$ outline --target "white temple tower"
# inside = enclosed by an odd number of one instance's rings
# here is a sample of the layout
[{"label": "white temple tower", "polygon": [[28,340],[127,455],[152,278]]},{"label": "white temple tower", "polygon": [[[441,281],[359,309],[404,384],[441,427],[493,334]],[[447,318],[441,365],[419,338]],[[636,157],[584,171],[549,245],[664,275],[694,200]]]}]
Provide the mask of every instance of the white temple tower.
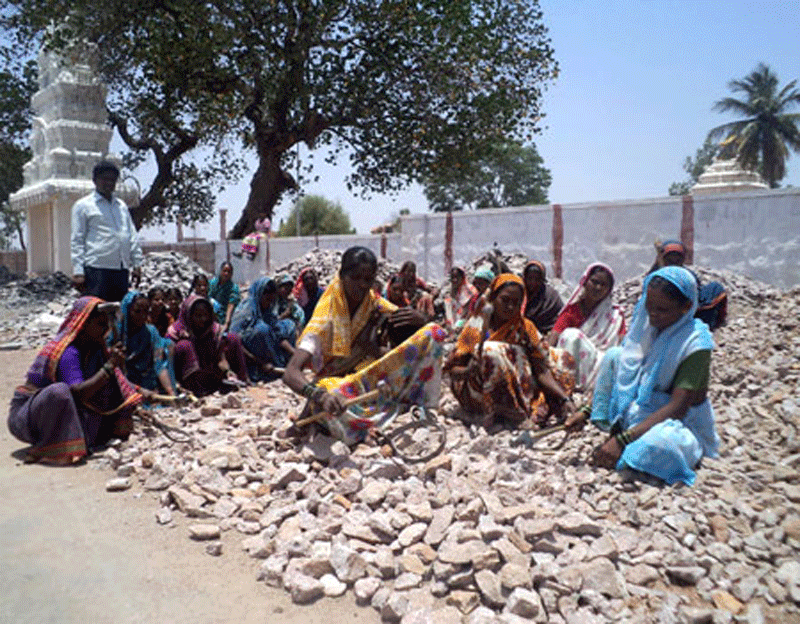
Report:
[{"label": "white temple tower", "polygon": [[[49,273],[57,270],[72,275],[70,255],[71,208],[75,201],[93,191],[92,170],[97,161],[106,158],[119,163],[118,159],[107,156],[113,129],[106,123],[107,115],[105,106],[106,88],[97,75],[95,58],[87,48],[77,48],[65,57],[43,52],[38,57],[39,89],[33,96],[31,102],[34,113],[30,143],[33,158],[24,166],[24,187],[9,197],[12,209],[26,211],[27,235],[27,270],[32,273]],[[118,186],[118,191],[129,206],[137,198],[133,192]]]},{"label": "white temple tower", "polygon": [[765,190],[769,188],[764,182],[758,172],[744,170],[738,163],[735,158],[725,158],[715,157],[713,161],[699,177],[697,183],[689,189],[692,195],[703,195],[758,190]]}]

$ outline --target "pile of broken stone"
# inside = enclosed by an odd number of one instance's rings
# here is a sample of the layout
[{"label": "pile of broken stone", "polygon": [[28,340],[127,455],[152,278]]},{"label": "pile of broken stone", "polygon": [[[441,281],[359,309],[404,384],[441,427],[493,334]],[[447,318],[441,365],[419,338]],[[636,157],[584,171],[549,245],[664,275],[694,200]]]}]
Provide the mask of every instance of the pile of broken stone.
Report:
[{"label": "pile of broken stone", "polygon": [[[799,289],[785,293],[731,273],[700,270],[701,279],[720,279],[731,291],[729,324],[717,331],[710,391],[722,445],[720,458],[704,459],[694,487],[664,486],[629,474],[592,468],[586,460],[603,435],[589,429],[561,443],[557,436],[543,439],[532,448],[515,444],[520,432],[506,430],[492,435],[462,419],[452,394],[445,388],[438,413],[448,432],[446,451],[425,465],[407,464],[378,444],[350,448],[318,431],[295,443],[280,436],[290,414],[299,413],[302,401],[279,382],[206,399],[202,406],[157,410],[157,416],[192,434],[192,442],[174,443],[150,426],[140,427],[128,441],[107,450],[96,465],[117,471],[109,490],[142,489],[158,499],[157,523],[182,526],[191,539],[205,540],[210,555],[224,555],[223,548],[242,548],[254,559],[254,576],[270,585],[284,588],[298,604],[352,592],[358,604],[376,609],[384,620],[409,624],[423,622],[510,623],[528,621],[557,623],[800,622],[800,401],[796,392],[800,375]],[[630,308],[640,293],[641,279],[620,284],[619,300]]]},{"label": "pile of broken stone", "polygon": [[[72,288],[70,278],[61,272],[29,279],[11,281],[0,288],[0,308],[2,315],[0,322],[0,343],[8,348],[35,348],[41,346],[53,336],[71,308],[78,293]],[[198,274],[209,275],[200,266],[185,255],[175,252],[154,252],[146,255],[142,268],[142,278],[139,289],[145,293],[154,286],[179,288],[184,295],[188,293],[194,276]]]}]

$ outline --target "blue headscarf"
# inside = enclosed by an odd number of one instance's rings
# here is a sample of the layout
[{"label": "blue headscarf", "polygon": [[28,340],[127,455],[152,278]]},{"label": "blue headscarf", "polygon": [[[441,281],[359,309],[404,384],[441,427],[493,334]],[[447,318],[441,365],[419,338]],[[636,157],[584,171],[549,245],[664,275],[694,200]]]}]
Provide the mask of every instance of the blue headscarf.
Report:
[{"label": "blue headscarf", "polygon": [[[623,342],[616,382],[613,390],[608,421],[613,424],[635,401],[645,414],[650,404],[662,371],[675,371],[682,361],[696,351],[712,349],[714,345],[711,333],[704,322],[694,317],[698,304],[698,292],[697,283],[691,272],[682,267],[668,266],[648,275],[643,284],[643,292],[635,308],[630,328]],[[660,331],[651,325],[645,306],[648,288],[651,281],[656,276],[663,278],[677,287],[692,302],[689,310],[677,321],[670,326]]]},{"label": "blue headscarf", "polygon": [[[139,296],[147,300],[146,296],[135,290],[127,293],[120,304],[121,314],[121,320],[117,324],[117,334],[116,339],[124,344],[126,351],[126,378],[134,383],[150,390],[156,390],[158,386],[158,374],[168,366],[168,353],[167,344],[154,326],[148,323],[137,329],[130,327],[129,318],[129,310],[133,303]],[[108,341],[115,340],[113,334]]]},{"label": "blue headscarf", "polygon": [[230,329],[242,337],[261,320],[272,326],[277,320],[271,309],[262,310],[260,304],[261,298],[266,291],[276,292],[277,288],[274,279],[262,277],[251,284],[248,290],[248,298],[241,302],[235,311],[232,317]]}]

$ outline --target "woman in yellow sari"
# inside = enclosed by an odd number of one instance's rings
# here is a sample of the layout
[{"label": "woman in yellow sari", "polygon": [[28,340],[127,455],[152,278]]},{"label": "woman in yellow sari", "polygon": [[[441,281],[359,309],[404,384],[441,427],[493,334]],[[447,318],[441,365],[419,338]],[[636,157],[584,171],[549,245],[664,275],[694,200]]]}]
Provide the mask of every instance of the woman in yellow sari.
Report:
[{"label": "woman in yellow sari", "polygon": [[574,385],[574,378],[568,371],[570,362],[560,362],[560,353],[547,347],[533,323],[522,316],[525,289],[523,279],[505,272],[491,282],[487,298],[478,302],[475,312],[462,330],[455,348],[443,368],[450,373],[452,391],[464,410],[484,416],[484,425],[491,426],[497,417],[518,425],[530,419],[540,424],[544,424],[551,413],[560,418],[572,413],[574,407],[569,397]]},{"label": "woman in yellow sari", "polygon": [[[339,273],[320,299],[298,342],[295,353],[287,365],[283,380],[294,391],[308,398],[314,411],[322,411],[330,415],[323,423],[334,436],[348,443],[354,443],[366,437],[367,419],[379,409],[379,405],[364,406],[362,418],[354,418],[344,411],[344,401],[374,389],[382,380],[389,395],[383,398],[403,403],[437,408],[440,394],[442,346],[446,333],[436,324],[424,325],[425,320],[419,312],[411,308],[399,308],[374,293],[372,287],[377,270],[377,259],[371,251],[363,247],[352,247],[343,254]],[[412,336],[385,354],[376,338],[377,319],[382,316],[388,317],[389,328],[407,332],[409,326],[419,328]],[[315,375],[309,380],[304,371],[310,367]]]}]

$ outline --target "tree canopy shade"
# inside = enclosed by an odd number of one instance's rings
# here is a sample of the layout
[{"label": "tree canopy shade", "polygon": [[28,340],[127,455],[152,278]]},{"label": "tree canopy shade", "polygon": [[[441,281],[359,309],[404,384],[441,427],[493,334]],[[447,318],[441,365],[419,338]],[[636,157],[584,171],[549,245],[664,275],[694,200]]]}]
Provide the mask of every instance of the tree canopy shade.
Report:
[{"label": "tree canopy shade", "polygon": [[436,175],[425,182],[424,191],[432,210],[441,211],[544,204],[548,202],[548,192],[551,182],[551,172],[543,166],[543,162],[534,145],[525,147],[514,141],[504,141],[492,146],[483,157],[478,160],[439,170]]},{"label": "tree canopy shade", "polygon": [[[127,121],[140,137],[154,139],[164,152],[203,142],[214,147],[216,157],[232,153],[216,146],[234,135],[256,151],[258,162],[245,208],[230,235],[240,238],[261,217],[270,215],[284,191],[296,188],[294,146],[301,142],[323,148],[331,161],[344,150],[349,156],[353,171],[347,183],[368,192],[388,192],[435,175],[455,162],[468,163],[483,156],[489,145],[512,137],[528,141],[537,129],[542,89],[558,72],[537,0],[209,0],[108,0],[101,6],[86,0],[6,0],[16,11],[6,22],[25,40],[34,36],[50,38],[57,47],[75,35],[97,43],[103,73],[113,90],[109,105],[118,129]],[[46,35],[48,24],[63,22],[55,36]],[[218,173],[227,173],[223,157]]]},{"label": "tree canopy shade", "polygon": [[[136,225],[170,222],[180,213],[184,223],[208,220],[215,213],[215,198],[224,183],[236,179],[240,165],[236,150],[235,127],[227,101],[214,96],[213,89],[203,87],[202,81],[208,78],[198,57],[186,66],[180,52],[182,39],[186,37],[207,37],[208,33],[199,29],[199,23],[191,21],[178,25],[171,21],[168,3],[110,0],[101,5],[83,0],[1,0],[0,22],[8,39],[5,58],[35,55],[42,46],[67,58],[79,56],[96,62],[102,79],[108,86],[108,119],[130,150],[123,158],[124,168],[133,169],[149,157],[155,161],[157,172],[138,205],[131,210]],[[202,166],[197,165],[188,157],[193,150],[203,148],[206,155]],[[77,45],[74,41],[91,42]]]},{"label": "tree canopy shade", "polygon": [[0,248],[8,248],[16,235],[21,248],[25,248],[22,226],[24,222],[24,213],[11,210],[8,200],[10,194],[20,189],[23,184],[23,166],[30,158],[30,151],[26,144],[26,137],[30,127],[30,99],[36,88],[35,67],[33,63],[24,63],[13,72],[0,70]]},{"label": "tree canopy shade", "polygon": [[744,119],[721,125],[711,130],[708,137],[713,140],[723,139],[723,143],[729,143],[735,146],[737,160],[743,168],[758,171],[771,188],[775,188],[786,173],[786,161],[790,155],[790,151],[800,151],[800,113],[790,111],[800,105],[800,93],[795,79],[780,89],[778,78],[767,65],[760,63],[755,70],[742,79],[733,80],[728,83],[729,90],[745,95],[744,99],[726,97],[715,103],[714,110],[721,112],[733,112]]},{"label": "tree canopy shade", "polygon": [[300,216],[300,236],[335,234],[350,234],[354,233],[349,217],[338,202],[333,202],[321,196],[315,195],[307,195],[299,199],[295,204],[287,219],[281,225],[277,234],[280,237],[297,235],[297,225],[298,211]]},{"label": "tree canopy shade", "polygon": [[720,146],[709,138],[706,138],[705,142],[696,152],[694,157],[687,157],[684,162],[683,169],[688,174],[688,178],[682,182],[676,182],[671,184],[668,190],[670,196],[682,195],[686,195],[690,193],[692,188],[697,182],[700,176],[711,163],[720,150]]}]

